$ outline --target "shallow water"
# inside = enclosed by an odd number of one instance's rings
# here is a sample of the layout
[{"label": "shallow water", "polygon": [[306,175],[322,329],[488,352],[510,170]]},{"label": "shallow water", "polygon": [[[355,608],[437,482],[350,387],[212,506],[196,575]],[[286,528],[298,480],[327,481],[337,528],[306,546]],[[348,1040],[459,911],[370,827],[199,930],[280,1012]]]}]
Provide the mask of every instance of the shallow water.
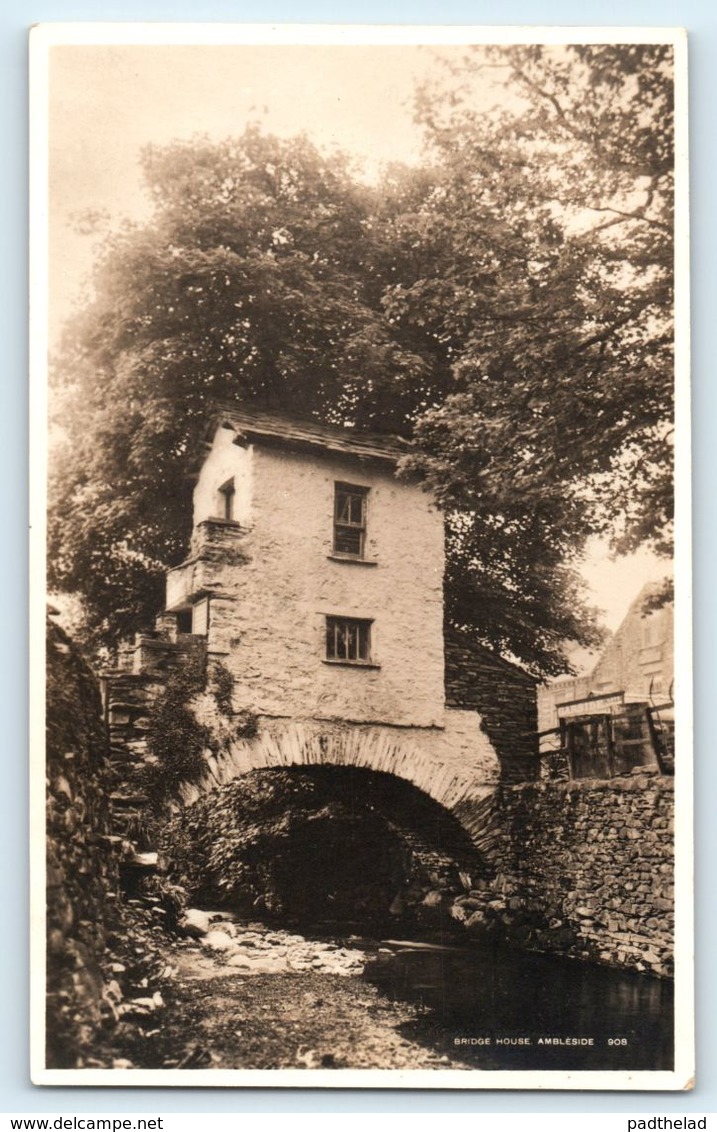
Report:
[{"label": "shallow water", "polygon": [[495,948],[423,948],[406,945],[382,945],[376,962],[367,966],[366,974],[391,996],[420,1002],[451,1030],[457,1053],[481,1050],[486,1068],[561,1069],[673,1069],[673,984],[669,980],[572,961]]}]

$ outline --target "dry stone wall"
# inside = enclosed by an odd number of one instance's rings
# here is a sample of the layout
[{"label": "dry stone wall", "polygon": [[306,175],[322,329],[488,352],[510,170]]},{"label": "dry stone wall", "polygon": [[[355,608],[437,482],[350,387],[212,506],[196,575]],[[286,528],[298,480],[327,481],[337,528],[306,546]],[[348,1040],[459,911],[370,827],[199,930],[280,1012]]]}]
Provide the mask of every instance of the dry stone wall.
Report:
[{"label": "dry stone wall", "polygon": [[[142,1026],[153,1027],[163,1002],[155,987],[166,966],[155,941],[161,939],[180,895],[157,877],[127,839],[119,834],[111,797],[118,780],[118,765],[108,746],[100,696],[95,677],[68,636],[50,618],[47,635],[46,868],[47,947],[46,980],[46,1066],[51,1069],[131,1067],[130,1062],[115,1055],[116,1046],[142,1039]],[[116,714],[128,720],[142,708],[141,697],[114,701],[125,705]],[[128,882],[134,876],[141,898],[126,899]]]},{"label": "dry stone wall", "polygon": [[509,782],[525,781],[536,777],[538,772],[537,707],[535,679],[516,666],[476,644],[469,638],[454,631],[445,635],[445,681],[447,706],[473,709],[480,715],[482,728],[497,754],[501,765],[501,780]]},{"label": "dry stone wall", "polygon": [[93,676],[63,631],[50,620],[48,624],[47,745],[47,976],[48,1066],[73,1068],[82,1052],[89,1048],[102,1022],[105,981],[101,963],[106,948],[109,911],[118,894],[118,855],[112,851],[111,817],[106,794],[107,754],[98,693]]},{"label": "dry stone wall", "polygon": [[475,937],[499,938],[512,945],[668,976],[672,974],[674,919],[674,875],[673,842],[674,796],[673,779],[641,773],[605,781],[544,782],[502,787],[483,816],[482,842],[493,867],[493,876],[456,901],[452,912]]}]

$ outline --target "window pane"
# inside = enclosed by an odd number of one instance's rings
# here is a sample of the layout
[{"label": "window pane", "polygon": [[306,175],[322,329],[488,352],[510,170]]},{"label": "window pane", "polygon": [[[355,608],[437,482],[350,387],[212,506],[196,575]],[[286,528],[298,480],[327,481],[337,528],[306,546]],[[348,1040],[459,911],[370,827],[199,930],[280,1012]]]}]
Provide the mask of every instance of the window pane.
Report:
[{"label": "window pane", "polygon": [[335,532],[334,549],[340,553],[357,555],[361,555],[363,551],[363,531],[352,527],[342,527],[337,525]]},{"label": "window pane", "polygon": [[336,498],[336,511],[335,513],[336,521],[342,523],[350,523],[351,519],[351,496],[347,493],[343,491],[338,491]]},{"label": "window pane", "polygon": [[339,643],[339,647],[338,652],[341,659],[349,659],[349,639],[348,626],[344,623],[339,623],[338,629]]},{"label": "window pane", "polygon": [[358,625],[359,631],[358,659],[365,660],[369,660],[369,625],[366,623],[362,623]]},{"label": "window pane", "polygon": [[348,497],[349,505],[349,522],[359,525],[363,525],[363,496],[359,495],[351,495]]},{"label": "window pane", "polygon": [[366,517],[366,489],[352,488],[347,485],[335,485],[334,533],[334,550],[340,553],[362,557],[364,552]]},{"label": "window pane", "polygon": [[326,629],[326,657],[330,660],[339,660],[351,662],[370,662],[370,622],[356,619],[327,618]]}]

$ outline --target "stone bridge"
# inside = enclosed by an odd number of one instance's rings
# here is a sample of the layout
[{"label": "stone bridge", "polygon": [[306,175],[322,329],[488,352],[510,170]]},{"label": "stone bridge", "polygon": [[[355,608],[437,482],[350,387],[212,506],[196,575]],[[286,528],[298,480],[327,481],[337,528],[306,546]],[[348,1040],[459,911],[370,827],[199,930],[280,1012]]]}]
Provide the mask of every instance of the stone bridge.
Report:
[{"label": "stone bridge", "polygon": [[[192,653],[206,667],[205,686],[188,704],[199,723],[210,730],[213,751],[205,750],[205,772],[200,781],[185,782],[178,791],[177,804],[187,807],[209,792],[252,770],[297,767],[352,767],[388,775],[414,787],[452,815],[482,852],[486,850],[486,812],[499,783],[529,780],[537,773],[534,681],[519,670],[453,635],[445,641],[446,697],[441,726],[408,726],[389,723],[262,715],[252,716],[252,727],[242,727],[243,713],[221,705],[216,694],[216,674],[223,666],[205,655],[203,643],[197,637],[168,635],[160,617],[157,632],[139,636],[118,670],[105,674],[103,696],[111,747],[121,781],[129,760],[137,767],[148,755],[146,737],[155,702]],[[130,795],[126,804],[131,810],[135,803]]]},{"label": "stone bridge", "polygon": [[233,739],[223,753],[208,756],[206,774],[198,783],[184,783],[179,792],[182,806],[189,806],[206,794],[253,770],[275,768],[332,766],[360,768],[393,776],[408,783],[439,804],[455,818],[478,849],[485,855],[494,839],[487,820],[500,775],[498,762],[487,740],[479,733],[477,721],[472,721],[476,746],[462,761],[455,757],[451,733],[421,729],[401,729],[371,725],[328,723],[316,721],[281,721],[262,719],[256,736],[245,739]]},{"label": "stone bridge", "polygon": [[[480,884],[458,900],[471,934],[479,936],[486,928],[518,946],[668,975],[671,969],[673,918],[673,791],[671,778],[642,770],[623,779],[511,783],[509,760],[499,757],[476,712],[446,710],[446,729],[395,727],[316,720],[295,720],[261,717],[238,738],[239,717],[222,716],[214,696],[206,691],[195,698],[195,709],[219,740],[215,753],[205,752],[206,769],[200,781],[180,785],[174,807],[176,813],[252,771],[275,768],[352,768],[386,776],[438,804],[465,833],[485,866]],[[105,709],[118,783],[127,781],[127,763],[141,764],[146,752],[146,732],[151,704],[164,685],[167,674],[147,663],[141,672],[121,671],[105,682]],[[142,800],[124,788],[112,796],[116,813],[136,811]],[[158,657],[163,650],[156,641],[151,649]]]}]

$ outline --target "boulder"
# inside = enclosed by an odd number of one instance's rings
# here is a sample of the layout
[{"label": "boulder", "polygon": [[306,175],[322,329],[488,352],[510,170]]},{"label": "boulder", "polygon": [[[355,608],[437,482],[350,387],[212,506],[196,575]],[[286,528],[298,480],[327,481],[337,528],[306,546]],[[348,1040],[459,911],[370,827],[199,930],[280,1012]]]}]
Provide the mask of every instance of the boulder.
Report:
[{"label": "boulder", "polygon": [[233,939],[223,931],[211,930],[202,938],[202,945],[218,952],[232,951],[236,950],[236,945]]},{"label": "boulder", "polygon": [[206,935],[210,929],[210,919],[209,914],[198,909],[191,908],[186,910],[179,924],[180,930],[187,936],[194,938],[200,938]]},{"label": "boulder", "polygon": [[437,907],[441,905],[443,900],[442,892],[432,890],[427,893],[422,902],[423,906],[428,907]]}]

